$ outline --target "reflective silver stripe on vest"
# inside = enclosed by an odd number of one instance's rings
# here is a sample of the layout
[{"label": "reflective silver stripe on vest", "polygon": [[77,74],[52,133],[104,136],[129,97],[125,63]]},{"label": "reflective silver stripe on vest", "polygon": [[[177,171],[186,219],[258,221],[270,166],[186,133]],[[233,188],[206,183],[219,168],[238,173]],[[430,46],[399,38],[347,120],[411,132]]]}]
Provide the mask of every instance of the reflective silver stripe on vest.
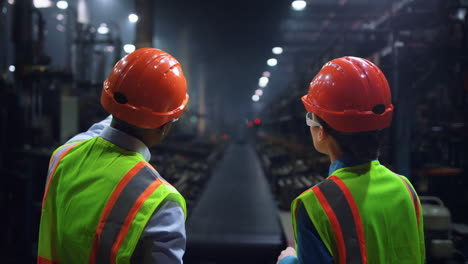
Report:
[{"label": "reflective silver stripe on vest", "polygon": [[48,172],[46,180],[46,185],[48,183],[52,173],[54,170],[54,169],[58,164],[61,159],[60,158],[62,154],[71,148],[72,148],[77,144],[81,142],[73,142],[75,143],[71,143],[62,147],[58,150],[56,151],[49,164]]},{"label": "reflective silver stripe on vest", "polygon": [[356,229],[356,224],[352,213],[351,208],[344,194],[338,185],[332,180],[328,179],[317,186],[320,190],[324,196],[334,212],[341,228],[342,234],[344,240],[345,248],[346,259],[346,263],[352,264],[356,264],[363,263],[359,243],[358,235]]},{"label": "reflective silver stripe on vest", "polygon": [[96,263],[103,264],[110,264],[112,260],[110,259],[112,247],[120,231],[124,224],[124,222],[132,207],[140,196],[154,181],[158,179],[156,172],[145,165],[141,170],[137,172],[124,188],[113,206],[105,223],[101,234],[99,248],[97,254]]}]

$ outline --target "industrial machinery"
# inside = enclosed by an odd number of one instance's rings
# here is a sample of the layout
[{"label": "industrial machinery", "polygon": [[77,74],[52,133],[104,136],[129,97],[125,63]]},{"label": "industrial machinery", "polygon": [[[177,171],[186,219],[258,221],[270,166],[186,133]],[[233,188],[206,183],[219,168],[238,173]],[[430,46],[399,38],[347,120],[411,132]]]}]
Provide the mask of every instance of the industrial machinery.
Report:
[{"label": "industrial machinery", "polygon": [[424,228],[426,248],[426,255],[427,263],[465,263],[466,259],[462,252],[456,249],[452,233],[453,225],[450,212],[443,202],[438,197],[430,196],[421,196],[420,198],[424,220]]}]

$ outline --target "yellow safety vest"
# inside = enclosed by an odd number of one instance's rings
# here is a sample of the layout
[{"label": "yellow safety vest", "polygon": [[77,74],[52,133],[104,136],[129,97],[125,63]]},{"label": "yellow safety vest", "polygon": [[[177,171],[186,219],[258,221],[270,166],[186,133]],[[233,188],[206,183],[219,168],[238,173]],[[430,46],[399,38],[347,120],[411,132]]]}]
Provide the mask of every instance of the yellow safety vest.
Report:
[{"label": "yellow safety vest", "polygon": [[38,264],[94,264],[119,264],[130,263],[130,259],[145,227],[154,212],[163,201],[171,200],[177,202],[183,209],[186,216],[186,207],[184,199],[175,188],[161,178],[158,173],[150,164],[146,162],[141,154],[123,149],[99,137],[88,140],[67,144],[59,148],[54,152],[49,165],[48,178],[43,200],[39,235],[38,254]]},{"label": "yellow safety vest", "polygon": [[343,264],[351,263],[355,264],[378,263],[420,264],[424,263],[425,255],[423,224],[418,196],[409,182],[405,177],[396,174],[380,164],[378,160],[360,165],[339,169],[332,173],[326,180],[303,193],[294,200],[291,206],[294,232],[297,242],[296,215],[300,203],[304,206],[310,219],[331,256],[335,259],[336,263]]}]

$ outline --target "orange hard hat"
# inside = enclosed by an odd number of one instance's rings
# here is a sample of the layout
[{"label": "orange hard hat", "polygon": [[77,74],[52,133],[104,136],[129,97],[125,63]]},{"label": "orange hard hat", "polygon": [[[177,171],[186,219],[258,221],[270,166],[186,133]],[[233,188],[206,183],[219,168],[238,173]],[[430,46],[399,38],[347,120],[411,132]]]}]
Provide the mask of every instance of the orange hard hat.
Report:
[{"label": "orange hard hat", "polygon": [[143,48],[137,50],[121,59],[114,67],[112,71],[104,83],[101,98],[101,103],[105,110],[119,119],[140,128],[151,129],[157,128],[170,121],[179,117],[183,112],[189,100],[187,92],[186,81],[180,63],[173,57],[164,51],[152,48]]},{"label": "orange hard hat", "polygon": [[376,130],[385,128],[390,126],[392,118],[393,108],[391,101],[391,92],[387,81],[381,70],[374,64],[367,60],[356,57],[342,57],[331,61],[325,64],[320,71],[313,79],[310,84],[308,93],[302,97],[302,101],[307,111],[316,114],[335,130],[345,132],[359,132]]}]

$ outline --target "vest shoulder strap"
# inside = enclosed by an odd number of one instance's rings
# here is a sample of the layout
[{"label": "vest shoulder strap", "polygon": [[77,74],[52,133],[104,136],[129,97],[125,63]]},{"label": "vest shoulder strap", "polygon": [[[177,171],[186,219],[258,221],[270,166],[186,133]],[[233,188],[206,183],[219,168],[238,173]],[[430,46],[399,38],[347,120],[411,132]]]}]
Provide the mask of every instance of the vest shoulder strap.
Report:
[{"label": "vest shoulder strap", "polygon": [[316,196],[319,202],[327,215],[334,233],[337,245],[338,255],[338,263],[343,264],[351,263],[356,264],[360,263],[364,264],[367,263],[367,258],[365,237],[360,214],[358,208],[350,191],[344,182],[338,177],[334,176],[330,176],[327,180],[315,186],[311,189]]}]

